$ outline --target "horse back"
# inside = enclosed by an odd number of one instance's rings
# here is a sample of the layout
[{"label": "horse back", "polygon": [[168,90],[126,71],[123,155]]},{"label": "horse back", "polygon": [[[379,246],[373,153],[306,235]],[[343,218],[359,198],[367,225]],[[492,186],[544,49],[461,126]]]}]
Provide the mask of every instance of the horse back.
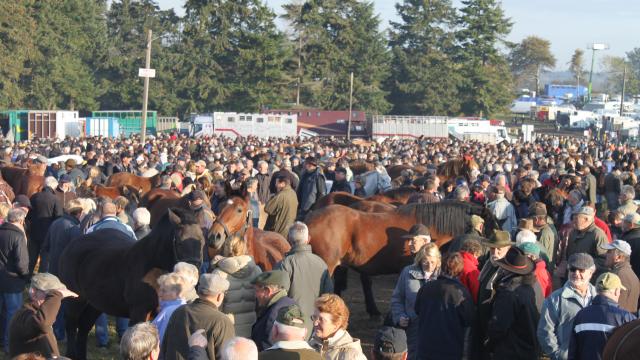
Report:
[{"label": "horse back", "polygon": [[278,262],[282,261],[291,248],[290,245],[282,235],[278,233],[269,231],[264,231],[257,228],[253,228],[253,235],[248,239],[253,243],[249,247],[253,253],[251,254],[254,258],[257,265],[261,267],[265,271],[271,270]]}]

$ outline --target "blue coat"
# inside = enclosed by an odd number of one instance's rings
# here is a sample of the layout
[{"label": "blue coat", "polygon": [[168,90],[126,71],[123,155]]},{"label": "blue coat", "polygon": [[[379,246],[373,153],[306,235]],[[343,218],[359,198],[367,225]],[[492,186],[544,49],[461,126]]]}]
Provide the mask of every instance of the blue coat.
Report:
[{"label": "blue coat", "polygon": [[634,315],[619,307],[618,303],[602,295],[597,295],[592,301],[591,305],[579,311],[574,320],[573,329],[571,335],[568,357],[569,360],[601,360],[604,348],[609,337],[617,327],[636,319]]}]

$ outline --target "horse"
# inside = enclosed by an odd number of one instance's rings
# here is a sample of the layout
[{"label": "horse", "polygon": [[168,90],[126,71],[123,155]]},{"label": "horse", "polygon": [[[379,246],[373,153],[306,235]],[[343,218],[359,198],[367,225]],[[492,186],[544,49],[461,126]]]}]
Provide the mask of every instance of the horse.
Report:
[{"label": "horse", "polygon": [[411,196],[416,193],[416,189],[409,187],[399,187],[401,188],[391,189],[386,191],[380,194],[378,194],[368,197],[367,200],[380,202],[393,205],[402,205],[406,204]]},{"label": "horse", "polygon": [[375,164],[372,162],[360,159],[356,159],[358,160],[353,160],[349,163],[349,167],[352,171],[354,175],[358,175],[366,173],[375,170]]},{"label": "horse", "polygon": [[161,182],[161,177],[159,173],[151,177],[145,177],[139,176],[129,173],[124,172],[120,172],[111,175],[107,180],[106,186],[116,187],[129,185],[134,187],[142,192],[143,194],[149,192],[153,188],[160,186]]},{"label": "horse", "polygon": [[422,176],[427,172],[427,168],[422,165],[412,166],[404,164],[400,165],[391,165],[386,168],[387,172],[391,179],[395,179],[401,176],[403,171],[407,170],[411,170],[417,175]]},{"label": "horse", "polygon": [[334,204],[338,204],[350,207],[357,210],[368,212],[382,212],[394,210],[396,207],[390,203],[377,201],[372,199],[380,196],[384,197],[384,195],[378,195],[368,198],[364,198],[345,192],[334,192],[326,195],[319,199],[314,206],[314,210],[319,209]]},{"label": "horse", "polygon": [[46,168],[46,164],[28,164],[28,168],[23,168],[11,166],[2,167],[0,170],[2,177],[13,189],[15,195],[25,195],[29,197],[38,192],[41,191],[44,185],[44,175]]},{"label": "horse", "polygon": [[67,356],[74,359],[86,359],[86,344],[89,331],[101,313],[130,318],[130,325],[150,320],[158,307],[158,298],[156,292],[148,283],[154,283],[159,274],[172,271],[175,264],[182,261],[200,266],[203,256],[204,236],[193,214],[183,209],[170,209],[165,215],[164,220],[155,227],[149,235],[138,241],[133,240],[124,233],[114,229],[105,229],[81,236],[71,241],[61,256],[59,277],[67,287],[78,294],[79,298],[66,300]]},{"label": "horse", "polygon": [[[313,251],[325,261],[332,275],[338,265],[351,267],[361,274],[367,312],[373,317],[380,314],[375,303],[369,276],[398,273],[413,260],[403,237],[415,223],[422,223],[429,227],[432,239],[439,247],[451,241],[454,237],[465,233],[470,225],[470,215],[477,214],[485,218],[486,231],[498,228],[497,222],[486,209],[468,203],[454,202],[441,202],[433,204],[413,204],[405,205],[393,211],[382,213],[366,213],[340,205],[331,205],[310,213],[304,220],[309,229],[310,241]],[[339,294],[344,288],[344,283],[334,277],[336,294]]]},{"label": "horse", "polygon": [[454,179],[461,176],[465,178],[468,183],[470,183],[476,180],[472,173],[479,170],[479,166],[471,156],[466,155],[461,159],[452,159],[439,165],[435,174],[440,178],[442,184],[449,179]]},{"label": "horse", "polygon": [[[188,194],[182,196],[175,191],[166,189],[155,188],[145,194],[144,194],[140,202],[141,206],[145,206],[150,213],[150,224],[153,226],[161,219],[163,214],[170,208],[174,207],[188,209],[189,207],[189,203]],[[210,208],[211,206],[209,198],[205,197],[204,202],[205,205]]]},{"label": "horse", "polygon": [[636,359],[637,355],[640,351],[640,343],[638,339],[640,335],[640,320],[634,320],[617,328],[610,336],[603,350],[603,360],[621,360]]},{"label": "horse", "polygon": [[285,255],[291,248],[289,244],[281,234],[274,232],[261,230],[252,226],[252,216],[248,199],[235,195],[230,197],[227,203],[222,209],[209,231],[209,236],[207,242],[210,258],[214,258],[234,236],[243,239],[246,243],[247,253],[253,257],[256,264],[264,271],[269,271],[279,262],[283,259]]}]

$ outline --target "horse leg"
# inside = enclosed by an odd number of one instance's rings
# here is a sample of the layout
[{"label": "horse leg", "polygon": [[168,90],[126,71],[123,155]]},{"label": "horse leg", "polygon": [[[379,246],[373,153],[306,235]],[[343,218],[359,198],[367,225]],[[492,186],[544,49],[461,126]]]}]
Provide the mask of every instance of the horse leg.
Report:
[{"label": "horse leg", "polygon": [[341,295],[342,291],[346,290],[347,286],[347,281],[348,269],[347,267],[338,265],[335,269],[333,273],[334,287],[334,293],[339,296]]},{"label": "horse leg", "polygon": [[87,305],[82,313],[79,318],[78,324],[78,328],[76,344],[76,360],[87,360],[87,343],[88,335],[90,331],[94,325],[101,312],[96,309],[91,305],[87,304]]},{"label": "horse leg", "polygon": [[76,359],[77,351],[77,339],[79,319],[83,312],[87,304],[84,300],[67,298],[63,300],[65,303],[65,328],[67,337],[66,350],[66,356],[69,358]]},{"label": "horse leg", "polygon": [[366,310],[370,317],[379,317],[381,314],[376,305],[372,290],[372,281],[370,276],[364,273],[360,273],[360,279],[362,286],[365,299]]}]

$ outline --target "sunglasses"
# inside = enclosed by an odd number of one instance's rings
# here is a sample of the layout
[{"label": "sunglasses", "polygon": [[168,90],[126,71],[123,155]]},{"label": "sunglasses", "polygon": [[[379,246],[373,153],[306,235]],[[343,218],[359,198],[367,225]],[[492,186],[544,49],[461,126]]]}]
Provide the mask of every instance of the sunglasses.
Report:
[{"label": "sunglasses", "polygon": [[578,272],[585,271],[585,269],[581,269],[576,267],[570,267],[569,270],[569,272]]}]

